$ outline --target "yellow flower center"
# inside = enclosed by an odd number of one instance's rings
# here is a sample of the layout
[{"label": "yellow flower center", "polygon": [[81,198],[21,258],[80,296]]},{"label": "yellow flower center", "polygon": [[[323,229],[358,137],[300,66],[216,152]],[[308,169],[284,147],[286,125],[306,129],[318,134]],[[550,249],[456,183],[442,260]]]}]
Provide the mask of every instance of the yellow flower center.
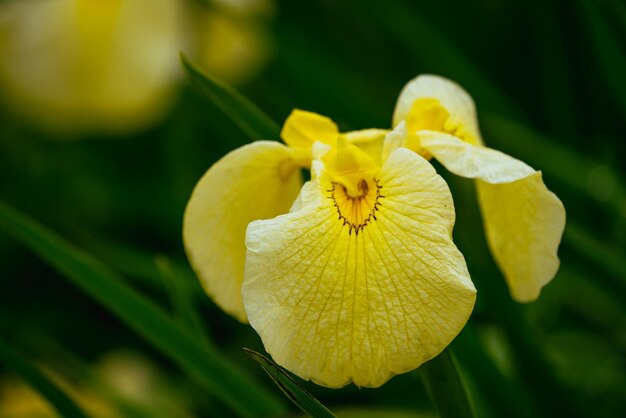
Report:
[{"label": "yellow flower center", "polygon": [[347,143],[344,137],[340,136],[337,142],[337,146],[332,148],[322,159],[325,165],[325,170],[332,178],[332,187],[328,190],[329,196],[337,210],[339,219],[350,227],[350,234],[353,229],[357,233],[374,218],[380,204],[379,200],[383,197],[380,193],[381,188],[376,179],[379,168],[372,158],[355,146]]},{"label": "yellow flower center", "polygon": [[359,184],[363,194],[355,198],[349,194],[346,187],[339,183],[333,182],[328,196],[333,202],[338,214],[339,219],[344,225],[348,225],[350,229],[350,233],[354,230],[357,235],[370,221],[376,220],[376,213],[381,205],[380,200],[385,197],[380,193],[382,188],[376,179],[372,179],[371,183],[363,179]]},{"label": "yellow flower center", "polygon": [[371,186],[373,186],[374,178],[379,170],[379,168],[372,158],[355,146],[347,143],[344,137],[340,136],[337,141],[337,145],[325,154],[322,158],[325,167],[325,171],[330,174],[334,181],[343,185],[348,195],[352,197],[359,197],[365,195]]}]

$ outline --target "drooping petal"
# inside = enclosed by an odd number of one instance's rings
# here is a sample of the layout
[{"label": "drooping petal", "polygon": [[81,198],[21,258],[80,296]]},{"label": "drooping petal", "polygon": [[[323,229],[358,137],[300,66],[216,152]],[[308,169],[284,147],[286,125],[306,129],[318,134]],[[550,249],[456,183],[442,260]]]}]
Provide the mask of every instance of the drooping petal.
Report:
[{"label": "drooping petal", "polygon": [[451,196],[446,184],[425,160],[406,149],[398,149],[387,159],[379,173],[375,185],[360,200],[348,198],[345,189],[323,173],[303,188],[302,206],[294,212],[270,220],[251,222],[245,239],[248,249],[243,290],[244,304],[251,324],[260,335],[267,350],[278,363],[305,379],[330,387],[341,387],[352,381],[359,386],[378,387],[394,375],[411,370],[440,353],[460,331],[469,317],[475,301],[475,290],[469,277],[463,257],[450,239],[455,216]]},{"label": "drooping petal", "polygon": [[[468,142],[481,145],[482,141],[477,122],[475,104],[467,92],[457,84],[445,78],[433,75],[421,75],[408,82],[401,92],[395,107],[393,118],[393,127],[403,120],[407,121],[409,132],[425,129],[437,130],[455,135]],[[419,99],[425,105],[420,108],[414,107]],[[419,116],[430,120],[420,120]],[[410,121],[417,116],[417,120]]]},{"label": "drooping petal", "polygon": [[339,134],[339,130],[337,126],[330,118],[311,112],[298,109],[294,109],[288,117],[285,122],[281,132],[281,137],[285,143],[292,147],[299,148],[309,148],[316,142],[321,142],[333,146]]},{"label": "drooping petal", "polygon": [[549,191],[543,182],[541,172],[535,172],[531,175],[511,183],[491,184],[481,181],[477,182],[478,195],[488,242],[492,253],[506,279],[512,298],[518,302],[532,302],[538,298],[542,287],[551,281],[559,268],[558,247],[565,227],[565,211],[561,202],[555,194]]},{"label": "drooping petal", "polygon": [[418,133],[422,146],[426,149],[450,171],[460,176],[477,179],[478,194],[487,238],[491,251],[506,279],[513,299],[519,302],[530,302],[536,300],[541,290],[555,275],[559,265],[557,253],[565,223],[565,210],[560,200],[544,185],[541,174],[524,163],[498,151],[464,142],[453,136],[429,131],[422,131]]},{"label": "drooping petal", "polygon": [[185,212],[183,228],[183,236],[188,257],[205,290],[223,310],[245,323],[246,317],[242,302],[241,293],[245,261],[245,231],[251,220],[268,219],[287,212],[296,198],[302,183],[299,169],[292,159],[292,150],[278,142],[258,141],[240,148],[226,155],[208,170],[195,187]]}]

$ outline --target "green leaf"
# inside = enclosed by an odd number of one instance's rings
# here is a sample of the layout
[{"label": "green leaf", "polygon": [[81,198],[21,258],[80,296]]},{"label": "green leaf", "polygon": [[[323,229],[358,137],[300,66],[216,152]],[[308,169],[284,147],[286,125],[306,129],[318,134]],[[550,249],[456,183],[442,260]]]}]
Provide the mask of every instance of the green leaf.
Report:
[{"label": "green leaf", "polygon": [[198,383],[242,416],[252,417],[275,416],[285,411],[283,404],[254,381],[252,377],[231,363],[219,353],[196,341],[178,327],[160,308],[125,284],[115,272],[14,209],[0,202],[0,227],[37,254],[78,287],[115,315],[123,322],[170,358],[184,370]]},{"label": "green leaf", "polygon": [[[136,280],[157,290],[163,290],[162,270],[155,258],[155,254],[144,249],[134,247],[125,242],[114,242],[103,240],[101,236],[96,239],[87,240],[86,248],[88,252],[119,273],[130,279]],[[178,277],[177,285],[185,289],[180,289],[188,294],[190,298],[206,300],[206,295],[202,289],[200,284],[193,272],[184,261],[168,258],[167,262],[176,273]]]},{"label": "green leaf", "polygon": [[0,338],[0,361],[20,375],[28,384],[48,400],[61,416],[68,418],[87,418],[87,416],[75,402],[70,398],[58,387],[43,374],[33,365],[10,346]]},{"label": "green leaf", "polygon": [[269,359],[255,351],[244,348],[244,351],[252,357],[268,374],[286,396],[303,411],[313,418],[331,418],[335,416],[315,398],[292,378],[285,370]]},{"label": "green leaf", "polygon": [[280,127],[270,118],[250,101],[227,85],[205,73],[192,63],[181,53],[181,61],[186,72],[191,82],[197,89],[217,106],[239,126],[252,140],[271,139],[278,139],[280,134]]},{"label": "green leaf", "polygon": [[157,255],[154,260],[160,275],[171,298],[174,311],[181,322],[184,329],[197,340],[205,344],[212,345],[212,341],[208,338],[205,328],[195,305],[195,301],[188,289],[185,283],[186,278],[166,256],[162,255]]},{"label": "green leaf", "polygon": [[467,372],[468,377],[475,383],[475,388],[488,405],[489,409],[493,411],[494,416],[499,417],[506,416],[511,418],[536,417],[540,416],[525,387],[505,377],[496,366],[493,361],[485,351],[474,332],[471,325],[467,324],[463,330],[457,337],[453,344],[455,355],[463,369]]},{"label": "green leaf", "polygon": [[442,418],[471,418],[474,416],[464,387],[454,359],[450,349],[446,349],[436,357],[423,365],[418,369],[431,398]]},{"label": "green leaf", "polygon": [[568,70],[568,62],[566,34],[563,22],[558,18],[562,12],[562,6],[554,2],[530,2],[521,3],[527,9],[533,22],[529,37],[536,49],[538,55],[536,60],[537,76],[537,105],[540,106],[551,131],[555,133],[562,139],[569,140],[576,137],[579,131],[578,126],[579,121],[576,117],[577,100],[573,97],[576,90],[569,77],[562,77]]},{"label": "green leaf", "polygon": [[[592,262],[599,268],[610,274],[613,279],[610,284],[620,289],[622,294],[626,294],[626,258],[623,252],[617,248],[592,236],[581,227],[573,222],[568,222],[564,234],[564,243],[576,251],[582,257]],[[604,275],[599,278],[603,281],[612,280]]]}]

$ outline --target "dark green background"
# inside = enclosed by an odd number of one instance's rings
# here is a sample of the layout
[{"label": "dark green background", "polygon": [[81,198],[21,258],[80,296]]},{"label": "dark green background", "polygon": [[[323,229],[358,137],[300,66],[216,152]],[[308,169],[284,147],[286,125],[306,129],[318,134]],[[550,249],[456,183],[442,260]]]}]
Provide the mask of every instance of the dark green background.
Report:
[{"label": "dark green background", "polygon": [[[322,113],[337,121],[343,130],[390,127],[394,103],[403,85],[419,73],[435,73],[457,81],[475,98],[485,143],[518,158],[543,171],[546,184],[563,200],[569,219],[560,251],[562,269],[537,302],[522,306],[513,303],[485,245],[471,182],[454,178],[437,166],[450,182],[457,210],[455,235],[479,292],[476,309],[467,328],[453,345],[480,416],[499,416],[512,407],[511,415],[620,417],[626,409],[626,188],[624,181],[626,157],[626,4],[620,0],[427,2],[393,1],[329,1],[281,1],[271,28],[275,51],[271,65],[239,90],[280,123],[294,107]],[[0,115],[0,197],[124,274],[130,283],[170,311],[170,290],[157,275],[152,256],[162,254],[183,266],[186,262],[181,243],[181,217],[192,188],[204,171],[226,152],[250,141],[225,115],[183,81],[179,98],[164,121],[137,135],[113,138],[92,136],[69,141],[48,137],[2,108]],[[0,334],[31,359],[55,364],[55,351],[40,341],[55,341],[90,363],[112,348],[131,347],[152,358],[175,385],[183,385],[194,400],[193,411],[199,416],[229,416],[189,379],[135,334],[8,236],[0,233]],[[353,388],[331,390],[305,385],[333,411],[345,406],[388,406],[420,411],[432,408],[417,374],[406,374],[375,390]],[[272,390],[276,390],[260,368],[239,349],[243,346],[261,349],[257,334],[219,311],[191,278],[187,280],[208,331],[222,351],[258,376]],[[512,406],[493,391],[498,386],[524,406]],[[69,367],[56,362],[57,370],[71,374]],[[505,387],[490,379],[493,375],[504,378]]]}]

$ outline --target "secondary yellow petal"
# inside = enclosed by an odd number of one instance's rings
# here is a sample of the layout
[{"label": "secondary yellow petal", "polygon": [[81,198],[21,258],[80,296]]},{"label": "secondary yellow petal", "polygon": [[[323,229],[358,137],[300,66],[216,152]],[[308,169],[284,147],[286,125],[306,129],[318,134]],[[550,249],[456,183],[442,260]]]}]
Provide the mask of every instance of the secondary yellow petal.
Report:
[{"label": "secondary yellow petal", "polygon": [[[417,130],[426,129],[437,130],[454,135],[468,142],[481,145],[482,141],[477,122],[475,104],[467,92],[457,84],[445,78],[433,75],[421,75],[408,82],[401,92],[395,107],[393,118],[393,127],[403,120],[407,122],[410,134]],[[423,106],[416,106],[416,101],[420,101]]]},{"label": "secondary yellow petal", "polygon": [[513,299],[519,302],[531,302],[539,297],[540,289],[554,277],[559,265],[557,253],[565,222],[565,211],[561,202],[543,183],[541,174],[524,163],[498,151],[464,142],[453,136],[429,131],[420,131],[418,135],[422,145],[450,171],[460,176],[478,179],[477,185],[484,226],[491,251],[506,280]]},{"label": "secondary yellow petal", "polygon": [[478,193],[486,234],[491,251],[506,279],[512,298],[518,302],[531,302],[538,298],[541,288],[552,280],[560,266],[557,252],[565,224],[565,211],[561,202],[555,194],[549,191],[543,182],[541,172],[534,172],[531,176],[509,183],[491,184],[481,181],[477,182]]},{"label": "secondary yellow petal", "polygon": [[418,136],[422,147],[430,153],[451,172],[460,176],[468,178],[476,178],[492,184],[511,182],[531,175],[536,172],[528,165],[501,152],[486,147],[473,145],[454,136],[434,131],[419,131]]},{"label": "secondary yellow petal", "polygon": [[411,370],[440,353],[462,329],[472,310],[475,299],[475,290],[469,277],[463,257],[452,242],[451,234],[455,216],[452,200],[447,186],[427,161],[408,150],[401,148],[393,152],[383,165],[372,187],[359,199],[349,199],[344,188],[323,172],[303,188],[302,204],[298,210],[271,220],[252,222],[248,228],[246,243],[248,247],[243,293],[244,303],[251,324],[260,335],[267,350],[277,362],[301,377],[329,387],[340,387],[352,382],[359,386],[378,387],[394,375]]},{"label": "secondary yellow petal", "polygon": [[254,220],[271,218],[287,212],[297,196],[302,183],[300,172],[291,156],[292,150],[278,142],[258,141],[235,150],[221,159],[208,170],[195,187],[185,212],[183,227],[183,237],[188,257],[205,290],[223,310],[245,323],[246,317],[242,303],[241,290],[245,260],[245,232],[249,223]]},{"label": "secondary yellow petal", "polygon": [[281,137],[286,144],[292,147],[299,148],[309,148],[317,141],[327,144],[334,145],[339,134],[339,130],[336,124],[330,118],[311,112],[294,109],[285,122],[281,133]]}]

